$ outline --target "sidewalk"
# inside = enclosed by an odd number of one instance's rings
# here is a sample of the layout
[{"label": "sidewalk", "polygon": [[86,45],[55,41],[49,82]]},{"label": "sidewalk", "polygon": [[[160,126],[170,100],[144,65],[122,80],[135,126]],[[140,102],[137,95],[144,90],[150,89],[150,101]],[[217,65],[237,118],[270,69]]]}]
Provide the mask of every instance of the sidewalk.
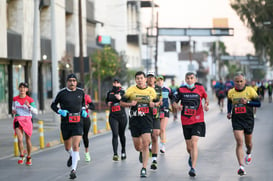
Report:
[{"label": "sidewalk", "polygon": [[[33,120],[33,130],[32,139],[31,137],[32,142],[33,152],[40,150],[40,137],[38,120],[42,120],[43,122],[44,134],[44,144],[45,148],[44,149],[57,145],[61,143],[60,138],[60,124],[58,119],[55,123],[54,118],[54,114],[56,113],[51,112],[53,113],[48,113],[40,114],[36,115]],[[11,157],[14,156],[14,137],[13,122],[13,118],[8,118],[6,119],[0,119],[1,126],[0,129],[0,160],[7,157]],[[106,116],[105,112],[100,112],[98,113],[97,114],[97,130],[98,130],[97,134],[100,134],[106,132]],[[90,115],[92,126],[90,127],[89,136],[93,135],[93,123],[92,112]],[[26,150],[25,141],[25,137],[24,140],[24,147]]]}]

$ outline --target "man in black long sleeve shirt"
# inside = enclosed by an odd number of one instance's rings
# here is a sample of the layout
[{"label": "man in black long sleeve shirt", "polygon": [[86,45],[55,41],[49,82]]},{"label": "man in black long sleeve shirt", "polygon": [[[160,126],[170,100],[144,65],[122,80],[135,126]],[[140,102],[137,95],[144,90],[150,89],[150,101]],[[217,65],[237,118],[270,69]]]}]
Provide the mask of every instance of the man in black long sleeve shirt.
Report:
[{"label": "man in black long sleeve shirt", "polygon": [[[79,144],[81,140],[83,132],[83,124],[81,120],[81,116],[83,117],[87,117],[87,113],[85,109],[84,91],[77,87],[77,77],[73,74],[69,74],[67,77],[67,87],[60,90],[56,97],[53,101],[51,105],[52,110],[57,113],[61,115],[61,130],[64,141],[64,145],[66,150],[70,155],[70,156],[67,162],[68,167],[72,166],[70,175],[70,179],[76,179],[76,171],[77,165],[79,158]],[[59,108],[58,106],[59,103]]]}]

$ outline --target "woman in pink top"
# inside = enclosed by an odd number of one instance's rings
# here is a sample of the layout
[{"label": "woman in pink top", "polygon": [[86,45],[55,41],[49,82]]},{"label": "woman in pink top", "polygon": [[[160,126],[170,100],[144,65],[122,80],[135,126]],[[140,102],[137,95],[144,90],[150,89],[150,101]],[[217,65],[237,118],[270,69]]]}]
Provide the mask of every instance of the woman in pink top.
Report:
[{"label": "woman in pink top", "polygon": [[22,81],[19,85],[19,95],[14,97],[13,100],[12,108],[12,112],[15,116],[14,118],[13,125],[15,132],[18,138],[18,148],[19,146],[20,157],[18,161],[18,164],[24,164],[25,157],[23,151],[24,151],[23,138],[23,134],[25,131],[25,136],[27,148],[27,158],[26,165],[30,166],[31,164],[32,166],[31,153],[32,146],[31,142],[32,128],[33,130],[32,119],[32,113],[38,114],[38,111],[32,98],[27,95],[28,88],[28,84]]}]

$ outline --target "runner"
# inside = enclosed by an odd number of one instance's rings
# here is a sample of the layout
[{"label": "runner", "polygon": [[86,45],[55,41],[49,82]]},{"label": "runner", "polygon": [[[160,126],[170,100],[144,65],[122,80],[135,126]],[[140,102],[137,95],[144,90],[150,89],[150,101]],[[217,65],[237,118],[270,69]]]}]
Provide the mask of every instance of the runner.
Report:
[{"label": "runner", "polygon": [[[91,159],[89,151],[89,142],[88,135],[91,124],[91,120],[89,114],[87,114],[87,118],[81,117],[83,124],[83,133],[82,138],[84,143],[85,151],[85,161],[90,163]],[[92,101],[91,97],[87,94],[86,93],[84,98],[85,100],[85,104],[86,112],[88,113],[88,109],[93,110],[95,110],[95,106]],[[84,86],[79,82],[78,81],[77,87],[83,89],[84,92]]]},{"label": "runner", "polygon": [[142,168],[140,172],[141,177],[147,177],[147,172],[146,168],[148,163],[149,155],[149,144],[151,140],[151,136],[153,125],[153,115],[152,108],[159,105],[153,102],[156,98],[156,93],[154,89],[150,87],[147,87],[146,82],[147,80],[144,72],[138,71],[135,76],[136,85],[128,88],[121,102],[121,106],[130,107],[129,126],[130,131],[133,138],[134,145],[136,150],[140,152],[139,157],[140,162],[142,162]]},{"label": "runner", "polygon": [[160,134],[160,119],[159,115],[160,109],[159,111],[160,106],[162,103],[162,90],[160,86],[156,85],[155,84],[156,79],[155,74],[154,72],[150,71],[147,74],[147,85],[152,88],[155,89],[157,96],[156,100],[155,100],[157,105],[153,109],[153,125],[152,140],[152,144],[150,144],[150,148],[152,156],[152,163],[150,168],[154,170],[158,169],[157,168],[157,163],[158,147],[158,138]]},{"label": "runner", "polygon": [[268,93],[269,104],[270,103],[272,102],[272,92],[273,86],[271,81],[268,81],[267,89]]},{"label": "runner", "polygon": [[245,139],[246,149],[245,164],[249,165],[252,161],[251,153],[252,149],[252,134],[254,126],[254,122],[253,107],[260,107],[260,102],[258,96],[256,92],[252,87],[246,86],[246,82],[245,77],[242,73],[237,73],[234,78],[235,87],[228,92],[228,110],[227,119],[231,119],[232,123],[233,131],[236,142],[236,154],[239,165],[239,168],[237,172],[240,175],[245,175],[246,173],[244,166],[244,158],[243,143]]},{"label": "runner", "polygon": [[264,82],[262,81],[258,81],[257,84],[258,88],[258,92],[257,90],[260,100],[263,101],[264,100],[264,96],[266,88],[265,89]]},{"label": "runner", "polygon": [[226,90],[225,86],[221,78],[220,81],[216,83],[216,85],[214,86],[217,99],[218,99],[218,104],[221,112],[223,112],[224,102],[224,98],[225,98],[227,93],[225,92]]},{"label": "runner", "polygon": [[170,88],[164,86],[164,77],[160,75],[160,76],[157,77],[157,85],[161,87],[162,91],[162,104],[160,107],[160,151],[161,153],[165,153],[166,135],[166,127],[168,122],[169,116],[169,99],[171,99],[171,92]]},{"label": "runner", "polygon": [[175,97],[175,101],[174,105],[177,107],[177,103],[181,100],[181,105],[178,109],[182,109],[181,114],[181,118],[184,137],[186,141],[187,152],[189,153],[188,163],[190,167],[189,175],[192,177],[196,176],[196,165],[198,154],[198,149],[197,145],[199,137],[205,137],[205,131],[206,131],[204,119],[204,115],[202,103],[202,99],[205,99],[205,103],[204,107],[205,111],[208,111],[209,100],[204,88],[201,84],[196,82],[196,77],[194,73],[188,72],[185,77],[185,86],[183,86],[178,89],[178,93]]},{"label": "runner", "polygon": [[[73,74],[69,74],[66,79],[67,83],[67,87],[60,90],[57,95],[53,101],[51,105],[52,110],[57,113],[61,115],[61,130],[64,141],[64,145],[66,150],[69,154],[69,158],[67,162],[67,166],[70,167],[71,165],[70,179],[76,179],[76,170],[79,158],[80,160],[79,153],[79,146],[83,133],[83,122],[81,118],[82,117],[86,118],[88,114],[87,115],[85,104],[84,95],[84,91],[81,89],[76,87],[77,85],[77,77]],[[59,103],[59,108],[58,106]]]},{"label": "runner", "polygon": [[19,95],[14,97],[13,96],[12,109],[12,114],[14,114],[15,115],[13,123],[13,127],[18,139],[18,146],[20,154],[20,159],[19,157],[18,164],[23,165],[25,160],[24,150],[23,137],[23,133],[25,133],[25,138],[27,149],[27,159],[25,164],[29,166],[33,165],[32,164],[31,152],[32,148],[31,138],[33,129],[32,118],[32,113],[36,114],[39,112],[38,111],[32,98],[27,95],[28,89],[28,83],[22,82],[19,85]]},{"label": "runner", "polygon": [[[258,86],[257,86],[255,81],[251,81],[251,86],[257,93],[259,96],[258,91]],[[253,110],[254,118],[256,118],[257,107],[253,107]]]},{"label": "runner", "polygon": [[[168,87],[171,89],[171,93],[172,97],[177,93],[177,89],[180,87],[175,84],[175,80],[173,79],[171,79],[171,85]],[[173,114],[173,121],[176,121],[177,119],[177,110],[173,105],[173,99],[171,99],[171,105],[172,109],[171,110]]]},{"label": "runner", "polygon": [[124,107],[120,107],[120,101],[124,94],[125,93],[121,86],[120,80],[116,77],[113,81],[112,85],[113,85],[112,89],[108,91],[106,99],[106,103],[110,108],[109,122],[111,127],[112,133],[112,145],[114,154],[113,157],[114,162],[119,160],[118,151],[118,136],[119,136],[121,144],[121,160],[125,160],[126,158],[126,151],[125,146],[126,148],[126,142],[125,131],[127,124],[127,116]]}]

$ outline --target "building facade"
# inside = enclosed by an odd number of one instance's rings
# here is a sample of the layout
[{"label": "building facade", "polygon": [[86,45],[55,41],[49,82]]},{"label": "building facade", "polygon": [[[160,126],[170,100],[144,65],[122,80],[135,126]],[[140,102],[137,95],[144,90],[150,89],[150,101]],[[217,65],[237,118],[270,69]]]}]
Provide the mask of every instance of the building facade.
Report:
[{"label": "building facade", "polygon": [[[0,114],[2,118],[10,115],[12,99],[15,95],[18,95],[18,84],[23,81],[30,83],[30,92],[31,94],[32,76],[31,70],[33,55],[33,51],[39,51],[38,70],[38,100],[37,104],[40,111],[50,111],[49,106],[53,96],[52,89],[52,81],[59,81],[61,88],[65,86],[65,78],[67,74],[74,71],[74,57],[79,57],[80,50],[79,41],[79,1],[73,0],[39,0],[39,43],[38,47],[33,47],[34,17],[34,13],[35,1],[25,0],[2,0],[0,3],[0,21],[1,23],[0,32]],[[140,9],[140,1],[114,0],[81,0],[82,24],[82,47],[83,56],[86,57],[102,47],[97,45],[97,37],[101,35],[111,37],[111,46],[119,53],[125,54],[127,58],[127,64],[129,68],[136,69],[142,69],[140,47],[141,43],[139,34],[141,25],[139,17]],[[56,55],[58,62],[58,66],[59,80],[53,80],[52,75],[52,67],[51,63],[52,57],[52,48],[51,50],[52,36],[51,27],[53,18],[55,23],[56,31]],[[56,17],[52,17],[51,7],[54,6]]]}]

